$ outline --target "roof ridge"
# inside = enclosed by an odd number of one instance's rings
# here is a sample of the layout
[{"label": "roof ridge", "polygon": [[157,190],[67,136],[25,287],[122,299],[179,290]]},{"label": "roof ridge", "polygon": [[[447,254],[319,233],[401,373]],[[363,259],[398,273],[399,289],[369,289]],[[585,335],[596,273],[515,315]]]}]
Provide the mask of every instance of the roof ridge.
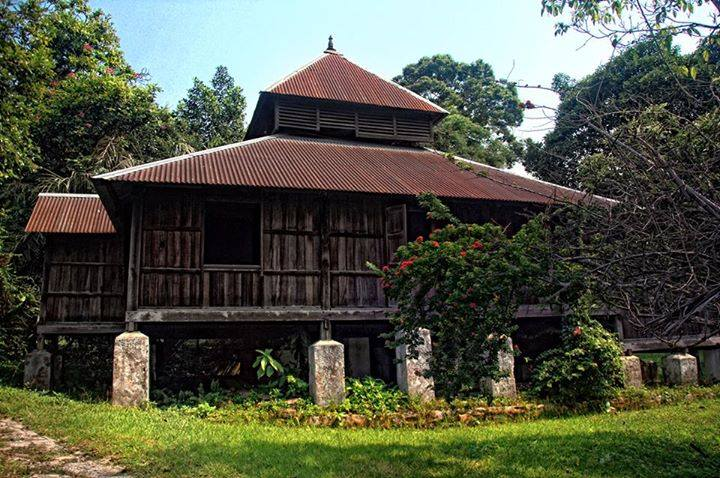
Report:
[{"label": "roof ridge", "polygon": [[243,146],[265,140],[273,136],[263,136],[249,140],[237,142],[193,152],[178,156],[154,161],[98,175],[92,177],[92,179],[110,179],[114,177],[159,166],[189,159],[205,154]]},{"label": "roof ridge", "polygon": [[[472,160],[455,155],[451,156],[457,160],[466,162],[478,166],[489,169],[525,180],[527,180],[542,184],[570,192],[601,199],[610,202],[617,202],[616,200],[577,189],[572,188],[536,178],[528,176],[524,176],[506,169],[499,168]],[[430,148],[424,148],[430,151],[445,155],[448,153]],[[507,186],[516,187],[510,184],[506,184]]]},{"label": "roof ridge", "polygon": [[75,197],[98,198],[99,200],[99,194],[75,193],[66,193],[44,192],[40,192],[37,196],[46,197]]},{"label": "roof ridge", "polygon": [[358,64],[345,57],[342,57],[348,62],[385,82],[402,90],[412,95],[418,99],[443,112],[448,114],[450,112],[440,106],[407,88],[391,80],[388,80],[370,71]]},{"label": "roof ridge", "polygon": [[335,52],[324,52],[323,54],[277,81],[262,91],[272,93],[272,90],[276,88],[298,74],[302,72],[314,64],[330,56],[335,56],[339,57],[350,64],[368,74],[393,87],[397,88],[434,108],[439,112],[449,114],[449,111],[407,88],[391,80],[386,79],[377,74],[354,62],[342,54]]},{"label": "roof ridge", "polygon": [[[291,78],[327,56],[331,54],[331,53],[324,52],[324,53],[316,58],[288,74],[279,80],[271,84],[270,86],[260,92],[269,92],[281,84],[287,81]],[[343,57],[343,55],[337,53],[338,56]]]}]

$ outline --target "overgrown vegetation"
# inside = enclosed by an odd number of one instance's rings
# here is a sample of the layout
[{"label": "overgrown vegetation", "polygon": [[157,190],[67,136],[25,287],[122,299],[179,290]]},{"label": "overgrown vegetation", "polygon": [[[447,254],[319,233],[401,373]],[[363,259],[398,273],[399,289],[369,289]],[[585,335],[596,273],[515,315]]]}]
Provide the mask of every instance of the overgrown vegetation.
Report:
[{"label": "overgrown vegetation", "polygon": [[533,392],[539,396],[566,406],[586,405],[592,407],[604,406],[610,399],[615,397],[623,384],[623,366],[620,359],[622,351],[615,335],[609,332],[590,315],[593,307],[591,299],[587,295],[577,305],[572,314],[565,318],[562,334],[562,343],[560,347],[546,351],[538,357],[533,379]]},{"label": "overgrown vegetation", "polygon": [[426,238],[420,237],[397,250],[393,263],[380,268],[373,266],[382,279],[386,296],[397,303],[398,312],[391,318],[398,343],[407,343],[411,354],[416,354],[420,339],[417,330],[424,327],[432,332],[433,348],[430,370],[439,393],[448,397],[477,393],[481,377],[499,377],[497,353],[507,348],[507,339],[512,332],[519,294],[534,283],[548,268],[545,234],[540,217],[531,221],[511,238],[496,224],[461,224],[435,196],[427,193],[418,199],[428,209],[428,219],[449,223]]}]

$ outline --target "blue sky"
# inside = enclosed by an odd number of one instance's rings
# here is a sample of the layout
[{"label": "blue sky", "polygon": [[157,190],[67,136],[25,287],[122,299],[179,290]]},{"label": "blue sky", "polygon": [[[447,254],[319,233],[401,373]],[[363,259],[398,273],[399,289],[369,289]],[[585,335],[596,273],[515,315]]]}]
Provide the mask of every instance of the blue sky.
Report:
[{"label": "blue sky", "polygon": [[[127,58],[135,69],[146,69],[163,90],[158,99],[161,104],[175,106],[192,84],[193,76],[208,81],[217,65],[226,65],[247,96],[249,119],[260,90],[321,54],[330,33],[334,35],[336,48],[350,59],[382,77],[390,79],[401,72],[402,67],[426,55],[448,53],[460,61],[471,61],[481,58],[493,66],[496,76],[536,84],[549,84],[555,72],[564,72],[579,78],[591,72],[611,55],[609,41],[594,41],[582,47],[584,38],[576,34],[554,37],[554,19],[540,16],[540,0],[471,0],[360,1],[224,0],[220,1],[162,0],[149,1],[91,0],[91,5],[101,8],[111,15]],[[540,138],[550,125],[540,110],[533,110],[517,132],[519,136]],[[553,95],[534,90],[520,90],[521,97],[539,104],[556,104]]]}]

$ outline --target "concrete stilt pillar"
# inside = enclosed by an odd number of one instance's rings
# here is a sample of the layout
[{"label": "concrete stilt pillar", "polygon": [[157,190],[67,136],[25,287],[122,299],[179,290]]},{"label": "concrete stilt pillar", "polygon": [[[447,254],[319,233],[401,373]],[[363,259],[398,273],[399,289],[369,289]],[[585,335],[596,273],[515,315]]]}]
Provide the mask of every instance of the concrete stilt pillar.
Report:
[{"label": "concrete stilt pillar", "polygon": [[698,381],[698,374],[697,359],[692,355],[684,353],[679,353],[666,356],[664,360],[664,366],[665,380],[668,385],[697,385]]},{"label": "concrete stilt pillar", "polygon": [[150,352],[150,342],[149,337],[139,332],[125,332],[116,337],[114,347],[112,404],[123,406],[135,406],[143,404],[149,400]]},{"label": "concrete stilt pillar", "polygon": [[631,355],[621,357],[624,371],[624,384],[626,388],[631,387],[643,387],[643,382],[642,367],[640,358],[636,356]]},{"label": "concrete stilt pillar", "polygon": [[705,382],[710,383],[716,383],[720,382],[720,348],[713,349],[704,349],[700,351],[702,358],[702,375]]},{"label": "concrete stilt pillar", "polygon": [[323,406],[342,402],[345,397],[344,345],[334,340],[320,340],[309,346],[308,356],[309,362],[309,388],[311,396],[316,404]]},{"label": "concrete stilt pillar", "polygon": [[29,353],[26,358],[24,366],[24,371],[23,382],[25,387],[42,390],[47,390],[51,388],[52,368],[52,356],[49,351],[42,349],[36,349]]},{"label": "concrete stilt pillar", "polygon": [[414,397],[418,397],[424,401],[435,399],[434,386],[434,382],[432,378],[425,375],[429,370],[429,363],[432,353],[432,347],[430,331],[427,329],[419,329],[420,338],[422,339],[422,343],[417,347],[418,357],[414,358],[408,357],[408,345],[402,345],[396,348],[396,358],[398,362],[396,366],[397,379],[398,387],[409,395]]},{"label": "concrete stilt pillar", "polygon": [[509,337],[506,342],[507,350],[498,351],[498,363],[499,371],[503,376],[496,380],[486,377],[481,380],[481,387],[485,393],[491,398],[506,397],[515,397],[517,393],[516,384],[514,373],[514,355],[512,351],[512,341]]}]

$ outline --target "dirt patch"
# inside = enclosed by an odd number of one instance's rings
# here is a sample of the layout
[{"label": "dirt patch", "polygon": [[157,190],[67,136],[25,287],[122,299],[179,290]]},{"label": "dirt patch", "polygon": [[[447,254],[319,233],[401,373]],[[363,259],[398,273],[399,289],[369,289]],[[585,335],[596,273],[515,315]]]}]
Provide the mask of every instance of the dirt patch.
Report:
[{"label": "dirt patch", "polygon": [[129,478],[122,467],[113,464],[107,459],[94,459],[78,451],[72,452],[51,438],[40,435],[28,429],[18,422],[5,418],[0,418],[0,472],[5,476],[21,476],[53,478],[75,477],[90,478],[117,477]]}]

